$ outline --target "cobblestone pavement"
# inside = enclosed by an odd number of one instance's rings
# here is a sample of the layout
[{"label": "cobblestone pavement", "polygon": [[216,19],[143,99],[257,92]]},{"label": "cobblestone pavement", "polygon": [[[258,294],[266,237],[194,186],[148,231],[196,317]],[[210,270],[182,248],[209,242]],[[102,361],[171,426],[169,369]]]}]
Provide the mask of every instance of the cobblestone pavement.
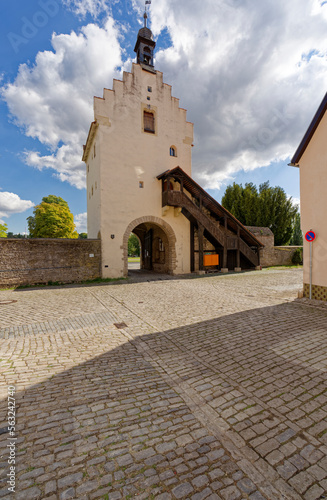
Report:
[{"label": "cobblestone pavement", "polygon": [[[0,497],[20,500],[37,499],[157,499],[226,500],[299,499],[312,500],[327,497],[327,304],[296,299],[302,278],[301,270],[291,270],[254,272],[199,278],[89,286],[0,291],[1,395],[1,462],[3,482]],[[16,494],[7,494],[9,439],[6,429],[7,385],[16,385]]]}]

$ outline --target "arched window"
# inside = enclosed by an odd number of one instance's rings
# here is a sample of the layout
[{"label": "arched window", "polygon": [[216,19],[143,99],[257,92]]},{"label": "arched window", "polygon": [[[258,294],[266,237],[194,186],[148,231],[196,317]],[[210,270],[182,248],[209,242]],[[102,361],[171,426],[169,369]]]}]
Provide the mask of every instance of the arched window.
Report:
[{"label": "arched window", "polygon": [[151,52],[150,48],[146,46],[143,51],[143,62],[147,64],[150,64],[151,62]]},{"label": "arched window", "polygon": [[155,123],[154,114],[150,112],[146,111],[144,111],[144,131],[146,132],[155,133]]},{"label": "arched window", "polygon": [[171,146],[170,149],[170,156],[174,156],[175,157],[177,156],[176,152],[176,148],[173,146]]}]

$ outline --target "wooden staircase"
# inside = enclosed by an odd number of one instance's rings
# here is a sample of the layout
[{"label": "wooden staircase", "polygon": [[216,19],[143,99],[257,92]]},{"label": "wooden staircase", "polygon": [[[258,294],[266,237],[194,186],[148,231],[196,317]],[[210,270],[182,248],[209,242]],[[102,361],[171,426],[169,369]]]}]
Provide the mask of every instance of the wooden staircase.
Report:
[{"label": "wooden staircase", "polygon": [[[162,195],[162,206],[182,207],[182,215],[187,217],[198,229],[200,258],[198,262],[202,263],[203,246],[202,237],[205,232],[215,241],[222,250],[223,256],[222,267],[227,267],[227,261],[228,251],[232,251],[236,252],[237,258],[237,268],[241,267],[241,261],[245,262],[241,256],[245,257],[249,265],[247,267],[256,267],[260,265],[260,249],[263,245],[233,216],[216,201],[179,167],[158,176],[162,181],[163,190]],[[180,190],[172,189],[171,180],[180,182]],[[200,263],[200,270],[203,266]],[[188,195],[184,192],[188,191]]]}]

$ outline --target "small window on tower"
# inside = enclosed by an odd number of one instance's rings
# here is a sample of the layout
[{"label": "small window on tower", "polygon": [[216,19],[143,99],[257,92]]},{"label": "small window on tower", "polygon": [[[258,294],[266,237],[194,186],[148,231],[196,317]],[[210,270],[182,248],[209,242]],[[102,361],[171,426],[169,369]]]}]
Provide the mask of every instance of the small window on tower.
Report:
[{"label": "small window on tower", "polygon": [[144,188],[144,182],[143,181],[139,181],[139,188]]},{"label": "small window on tower", "polygon": [[152,87],[150,86],[148,86],[148,92],[152,92]]},{"label": "small window on tower", "polygon": [[144,111],[144,131],[147,132],[151,133],[155,133],[155,123],[154,114],[150,112],[146,111]]},{"label": "small window on tower", "polygon": [[176,149],[175,147],[171,146],[170,149],[170,156],[174,156],[175,157],[177,156]]}]

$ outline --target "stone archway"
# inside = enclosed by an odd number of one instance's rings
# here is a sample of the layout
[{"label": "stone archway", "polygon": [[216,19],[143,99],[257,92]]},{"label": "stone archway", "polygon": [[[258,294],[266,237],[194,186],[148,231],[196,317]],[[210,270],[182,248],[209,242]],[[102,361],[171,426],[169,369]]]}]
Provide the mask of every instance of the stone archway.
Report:
[{"label": "stone archway", "polygon": [[[134,231],[138,226],[142,227],[153,228],[157,227],[163,232],[166,238],[167,242],[167,257],[166,261],[167,265],[167,270],[165,271],[169,274],[174,274],[176,267],[176,237],[174,232],[170,225],[165,221],[157,217],[151,216],[145,216],[134,220],[127,226],[123,238],[123,243],[122,247],[123,251],[124,269],[124,276],[126,277],[128,274],[128,240],[130,233]],[[136,231],[135,233],[139,236]]]}]

